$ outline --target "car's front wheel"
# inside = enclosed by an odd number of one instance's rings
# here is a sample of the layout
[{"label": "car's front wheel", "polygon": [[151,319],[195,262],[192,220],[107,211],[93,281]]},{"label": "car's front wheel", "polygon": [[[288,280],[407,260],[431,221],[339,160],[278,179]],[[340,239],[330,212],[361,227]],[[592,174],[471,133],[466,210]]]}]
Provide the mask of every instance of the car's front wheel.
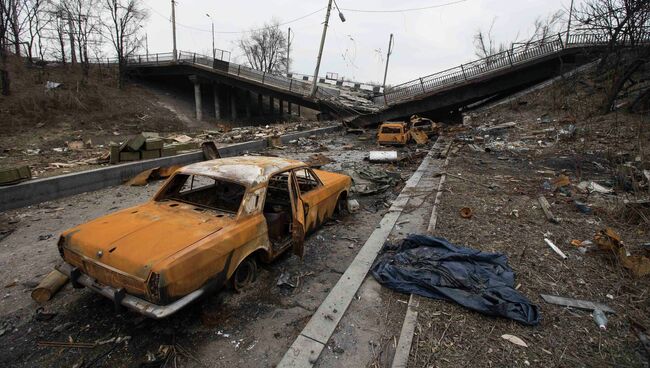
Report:
[{"label": "car's front wheel", "polygon": [[255,280],[257,276],[257,265],[256,261],[254,257],[248,257],[242,261],[232,276],[232,286],[235,291],[240,291],[246,288],[252,284]]}]

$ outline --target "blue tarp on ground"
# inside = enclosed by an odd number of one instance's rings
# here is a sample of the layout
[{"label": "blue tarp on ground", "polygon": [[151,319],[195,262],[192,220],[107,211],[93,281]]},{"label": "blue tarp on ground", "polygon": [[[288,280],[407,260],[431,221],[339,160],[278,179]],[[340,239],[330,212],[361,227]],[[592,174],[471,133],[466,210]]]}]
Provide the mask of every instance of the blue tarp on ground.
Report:
[{"label": "blue tarp on ground", "polygon": [[397,245],[385,244],[382,255],[378,258],[372,268],[372,273],[376,280],[383,285],[400,292],[411,293],[431,298],[453,301],[467,308],[492,316],[502,316],[529,325],[537,325],[540,321],[540,314],[537,306],[532,304],[526,297],[514,289],[515,274],[507,263],[507,258],[504,254],[483,252],[473,249],[454,245],[442,238],[420,235],[410,235]]}]

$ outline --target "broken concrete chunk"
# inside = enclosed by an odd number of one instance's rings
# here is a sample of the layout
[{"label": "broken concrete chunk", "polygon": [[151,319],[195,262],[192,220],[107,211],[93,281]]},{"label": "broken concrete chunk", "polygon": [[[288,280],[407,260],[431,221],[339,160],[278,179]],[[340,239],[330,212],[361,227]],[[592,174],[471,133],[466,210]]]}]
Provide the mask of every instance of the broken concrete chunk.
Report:
[{"label": "broken concrete chunk", "polygon": [[160,150],[163,148],[164,144],[163,139],[153,138],[151,139],[146,139],[144,146],[144,149],[148,151],[155,150]]},{"label": "broken concrete chunk", "polygon": [[0,169],[0,185],[4,185],[15,184],[21,181],[31,179],[32,175],[29,166],[20,166],[20,167]]},{"label": "broken concrete chunk", "polygon": [[144,144],[146,140],[145,137],[140,134],[136,136],[127,141],[126,146],[127,149],[133,152],[135,152],[141,149]]}]

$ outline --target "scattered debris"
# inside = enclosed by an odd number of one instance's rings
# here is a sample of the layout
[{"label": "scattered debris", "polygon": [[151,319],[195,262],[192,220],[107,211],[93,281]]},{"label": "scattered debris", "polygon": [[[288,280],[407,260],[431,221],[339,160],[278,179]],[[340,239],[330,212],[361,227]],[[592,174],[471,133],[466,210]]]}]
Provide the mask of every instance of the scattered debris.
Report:
[{"label": "scattered debris", "polygon": [[358,201],[354,199],[351,199],[347,201],[347,208],[350,213],[354,213],[357,212],[360,207],[360,205]]},{"label": "scattered debris", "polygon": [[204,158],[205,160],[209,160],[220,159],[221,155],[215,142],[211,141],[206,141],[201,144],[201,148],[203,152]]},{"label": "scattered debris", "polygon": [[169,166],[171,167],[160,168],[158,167],[146,170],[142,172],[126,182],[125,185],[134,186],[142,186],[146,185],[149,181],[158,180],[169,177],[177,170],[182,166],[179,165]]},{"label": "scattered debris", "polygon": [[616,312],[611,308],[604,304],[584,300],[544,294],[540,294],[541,298],[548,303],[563,306],[575,308],[592,311],[597,309],[605,312],[614,314]]},{"label": "scattered debris", "polygon": [[650,258],[643,256],[634,256],[629,253],[619,235],[615,231],[610,228],[608,228],[599,231],[594,237],[594,244],[595,242],[602,251],[609,251],[615,254],[623,267],[627,269],[636,277],[641,277],[650,274]]},{"label": "scattered debris", "polygon": [[68,277],[59,271],[55,269],[46,276],[39,284],[36,288],[34,288],[31,294],[32,299],[39,303],[43,303],[50,300],[68,281]]},{"label": "scattered debris", "polygon": [[35,320],[40,321],[48,321],[55,317],[58,313],[54,312],[50,312],[45,310],[44,307],[38,307],[35,312],[34,317]]},{"label": "scattered debris", "polygon": [[514,335],[509,334],[505,334],[500,337],[516,345],[523,347],[528,347],[528,345],[520,338]]},{"label": "scattered debris", "polygon": [[547,244],[554,251],[564,259],[566,259],[568,258],[552,241],[547,238],[544,238],[544,240]]},{"label": "scattered debris", "polygon": [[51,90],[56,89],[62,86],[63,84],[58,82],[46,81],[46,85],[45,86],[47,91]]},{"label": "scattered debris", "polygon": [[9,185],[16,184],[23,181],[28,180],[32,178],[32,174],[29,166],[19,166],[21,167],[7,168],[0,169],[0,186],[5,185]]},{"label": "scattered debris", "polygon": [[398,161],[398,155],[397,151],[370,151],[368,157],[369,161],[372,162],[391,162]]},{"label": "scattered debris", "polygon": [[592,314],[594,321],[599,328],[600,330],[605,331],[607,328],[607,318],[605,314],[602,310],[598,309],[595,309]]},{"label": "scattered debris", "polygon": [[549,203],[543,195],[539,195],[538,201],[548,221],[556,224],[560,222],[560,219],[554,216],[550,209],[550,205]]},{"label": "scattered debris", "polygon": [[316,168],[321,168],[321,167],[330,163],[334,161],[333,160],[325,155],[321,153],[318,153],[311,155],[305,163],[311,167]]},{"label": "scattered debris", "polygon": [[592,182],[583,181],[583,182],[578,183],[577,188],[583,191],[590,193],[594,193],[594,192],[602,194],[610,194],[614,192],[614,190],[609,188],[607,188],[595,182],[591,181]]}]

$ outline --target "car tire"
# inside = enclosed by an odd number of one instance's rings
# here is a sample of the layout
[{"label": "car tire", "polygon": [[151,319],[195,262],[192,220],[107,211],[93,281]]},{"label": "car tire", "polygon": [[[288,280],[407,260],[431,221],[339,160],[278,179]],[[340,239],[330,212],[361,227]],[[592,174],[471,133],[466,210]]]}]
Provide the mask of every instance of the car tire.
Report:
[{"label": "car tire", "polygon": [[248,257],[242,261],[232,276],[231,279],[232,288],[238,292],[243,290],[250,286],[254,282],[257,277],[257,263],[254,257]]},{"label": "car tire", "polygon": [[341,216],[344,216],[349,214],[347,202],[347,198],[342,197],[344,196],[339,196],[336,207],[336,213]]}]

